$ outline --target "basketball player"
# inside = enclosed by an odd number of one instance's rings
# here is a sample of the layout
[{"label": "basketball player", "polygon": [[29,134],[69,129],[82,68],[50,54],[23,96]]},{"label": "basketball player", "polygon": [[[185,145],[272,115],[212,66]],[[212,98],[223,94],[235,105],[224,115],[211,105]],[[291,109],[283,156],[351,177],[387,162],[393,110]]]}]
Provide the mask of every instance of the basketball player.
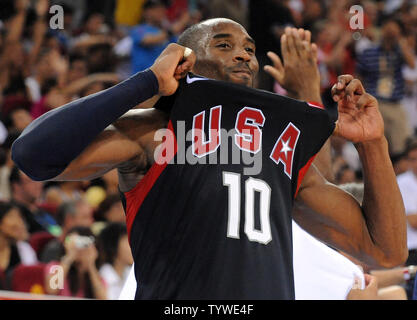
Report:
[{"label": "basketball player", "polygon": [[[178,43],[194,49],[190,55],[183,46],[174,44],[167,47],[151,68],[105,91],[76,101],[48,113],[34,121],[13,144],[12,158],[24,172],[34,180],[70,180],[93,179],[114,168],[118,168],[120,188],[124,198],[130,242],[135,260],[136,276],[141,282],[136,298],[165,299],[294,299],[291,238],[291,215],[294,197],[301,210],[295,211],[293,218],[306,230],[323,241],[373,266],[391,267],[403,263],[407,256],[404,208],[390,160],[377,100],[366,93],[360,81],[350,76],[341,76],[333,91],[334,99],[338,101],[339,117],[336,124],[331,123],[326,113],[303,102],[248,88],[252,87],[259,67],[255,55],[255,44],[242,26],[228,19],[212,19],[193,27],[183,34]],[[162,143],[154,138],[157,130],[167,127],[177,135],[182,120],[188,129],[204,128],[204,120],[210,112],[210,129],[235,128],[235,144],[245,152],[262,155],[262,171],[254,177],[244,176],[242,165],[228,164],[212,165],[162,164],[155,162],[154,151]],[[356,144],[364,170],[365,194],[362,206],[349,194],[326,181],[310,163],[332,131]],[[310,91],[319,85],[309,69],[314,63],[314,48],[302,41],[296,32],[287,35],[284,53],[299,55],[307,60],[305,73],[287,79],[289,86],[302,93],[302,99],[321,102],[317,92]],[[189,143],[196,159],[217,152],[221,139],[213,130],[208,140],[195,138]],[[147,110],[126,111],[158,94],[172,99],[160,98],[164,103]],[[165,112],[167,101],[171,102],[170,113]],[[187,75],[189,71],[207,78]],[[170,158],[178,161],[179,153]],[[214,81],[206,78],[228,81]]]}]

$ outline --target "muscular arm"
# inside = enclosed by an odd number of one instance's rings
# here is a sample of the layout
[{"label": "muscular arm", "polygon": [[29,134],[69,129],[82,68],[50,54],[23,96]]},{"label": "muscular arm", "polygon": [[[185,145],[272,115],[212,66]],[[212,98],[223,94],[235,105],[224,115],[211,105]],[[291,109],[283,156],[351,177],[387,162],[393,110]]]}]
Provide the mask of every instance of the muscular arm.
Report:
[{"label": "muscular arm", "polygon": [[156,143],[153,139],[154,132],[157,130],[166,126],[167,115],[161,111],[153,109],[145,110],[132,110],[128,112],[99,134],[97,138],[83,150],[81,154],[73,160],[63,172],[53,179],[57,181],[80,180],[90,180],[101,176],[107,172],[128,162],[134,163],[135,167],[145,169],[152,160],[152,155],[148,152],[152,143]]},{"label": "muscular arm", "polygon": [[309,170],[301,187],[297,199],[297,207],[294,213],[294,219],[307,231],[329,244],[347,253],[371,266],[392,267],[403,263],[407,255],[405,221],[404,209],[402,199],[388,153],[387,141],[383,138],[377,141],[358,144],[357,148],[362,162],[364,175],[364,197],[362,206],[355,200],[353,196],[334,185],[327,182],[317,171],[314,167]]},{"label": "muscular arm", "polygon": [[[388,153],[387,143],[383,135],[383,122],[378,110],[377,100],[365,93],[361,83],[349,76],[341,76],[333,93],[339,107],[338,134],[353,142],[367,141],[356,144],[364,169],[365,189],[362,207],[351,194],[328,182],[333,180],[329,140],[323,147],[304,179],[298,194],[293,217],[303,228],[323,241],[370,265],[391,266],[401,264],[407,255],[406,244],[406,228],[403,204]],[[277,55],[270,52],[268,54],[274,66],[265,66],[265,71],[275,78],[294,98],[321,103],[320,90],[320,76],[317,66],[316,45],[310,43],[310,33],[301,29],[286,28],[285,33],[281,38],[281,45],[284,65]]]}]

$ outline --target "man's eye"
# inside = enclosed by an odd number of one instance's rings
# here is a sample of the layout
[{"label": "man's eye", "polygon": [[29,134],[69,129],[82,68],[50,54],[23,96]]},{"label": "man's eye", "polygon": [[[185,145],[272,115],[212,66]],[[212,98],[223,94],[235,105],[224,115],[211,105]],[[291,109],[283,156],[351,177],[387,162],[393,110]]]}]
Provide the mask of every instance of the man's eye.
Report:
[{"label": "man's eye", "polygon": [[251,48],[246,48],[246,51],[253,53],[255,52],[255,50]]},{"label": "man's eye", "polygon": [[220,44],[219,44],[215,47],[226,48],[230,48],[230,45],[226,43],[222,43]]}]

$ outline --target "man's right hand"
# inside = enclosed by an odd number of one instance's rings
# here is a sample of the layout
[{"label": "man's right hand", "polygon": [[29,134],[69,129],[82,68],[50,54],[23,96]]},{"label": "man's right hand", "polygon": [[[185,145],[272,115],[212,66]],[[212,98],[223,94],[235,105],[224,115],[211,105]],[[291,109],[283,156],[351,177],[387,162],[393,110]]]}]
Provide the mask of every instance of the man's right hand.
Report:
[{"label": "man's right hand", "polygon": [[184,52],[186,48],[177,44],[172,43],[167,46],[150,68],[158,79],[159,87],[159,95],[165,96],[172,95],[177,89],[179,84],[178,81],[186,75],[193,67],[196,61],[196,57],[193,51],[188,57],[184,57]]}]

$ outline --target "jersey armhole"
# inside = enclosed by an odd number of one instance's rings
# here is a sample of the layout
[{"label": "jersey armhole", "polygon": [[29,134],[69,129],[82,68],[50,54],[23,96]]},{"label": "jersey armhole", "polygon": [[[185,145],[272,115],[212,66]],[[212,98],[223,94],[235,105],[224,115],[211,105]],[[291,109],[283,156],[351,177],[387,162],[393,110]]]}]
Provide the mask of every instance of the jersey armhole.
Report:
[{"label": "jersey armhole", "polygon": [[304,178],[308,170],[311,166],[311,165],[314,161],[314,160],[317,155],[318,154],[316,154],[312,156],[307,162],[299,171],[297,181],[297,185],[296,190],[294,195],[294,199],[297,197],[299,189]]},{"label": "jersey armhole", "polygon": [[[125,201],[126,223],[127,230],[129,241],[130,243],[130,235],[132,226],[136,216],[143,202],[157,180],[162,173],[165,169],[171,159],[165,159],[163,163],[159,161],[155,161],[151,167],[145,175],[137,184],[134,188],[129,191],[122,193],[123,197]],[[177,142],[174,133],[174,151],[173,158],[177,152]],[[171,121],[169,121],[167,129],[175,132]]]}]

